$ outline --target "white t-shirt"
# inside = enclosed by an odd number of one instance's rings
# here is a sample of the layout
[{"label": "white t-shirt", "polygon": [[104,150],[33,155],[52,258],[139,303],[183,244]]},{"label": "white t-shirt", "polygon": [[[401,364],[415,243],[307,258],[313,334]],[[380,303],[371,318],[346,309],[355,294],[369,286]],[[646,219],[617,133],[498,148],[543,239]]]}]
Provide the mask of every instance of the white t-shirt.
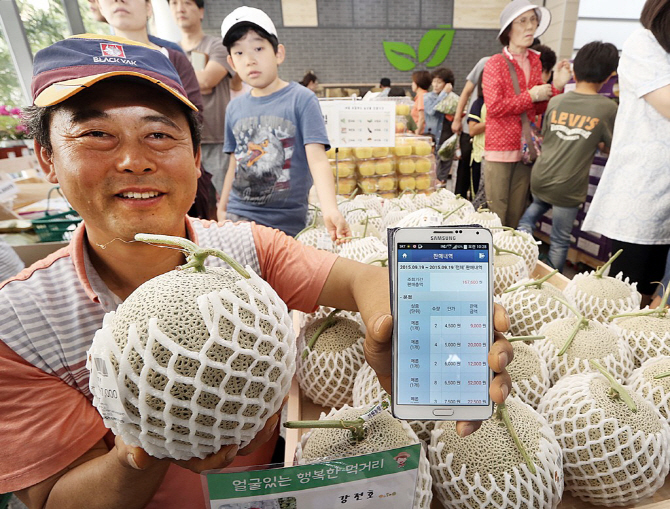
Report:
[{"label": "white t-shirt", "polygon": [[583,225],[582,230],[596,232],[619,241],[643,245],[660,244],[670,244],[670,119],[664,117],[642,97],[647,94],[670,84],[670,54],[663,49],[650,31],[642,28],[634,32],[624,44],[618,70],[620,90],[620,103],[616,119],[610,156]]}]

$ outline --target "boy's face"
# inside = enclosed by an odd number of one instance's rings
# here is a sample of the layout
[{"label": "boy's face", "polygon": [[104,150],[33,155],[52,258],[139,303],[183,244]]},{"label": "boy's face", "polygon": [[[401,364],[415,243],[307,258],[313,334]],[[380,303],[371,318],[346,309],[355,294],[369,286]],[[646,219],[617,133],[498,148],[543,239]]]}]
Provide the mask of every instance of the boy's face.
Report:
[{"label": "boy's face", "polygon": [[284,60],[285,54],[284,47],[280,44],[276,54],[271,43],[251,30],[247,34],[231,46],[228,61],[231,66],[239,75],[242,81],[255,88],[262,89],[267,87],[278,78],[278,67]]}]

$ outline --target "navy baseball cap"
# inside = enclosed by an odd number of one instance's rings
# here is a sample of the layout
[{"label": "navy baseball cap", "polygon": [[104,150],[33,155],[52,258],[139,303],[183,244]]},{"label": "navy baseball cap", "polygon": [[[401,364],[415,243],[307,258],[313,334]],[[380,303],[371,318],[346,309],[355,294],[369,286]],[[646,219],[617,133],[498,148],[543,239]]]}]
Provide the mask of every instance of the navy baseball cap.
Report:
[{"label": "navy baseball cap", "polygon": [[165,90],[193,110],[197,111],[197,107],[189,101],[183,88],[178,74],[171,62],[162,52],[147,45],[116,36],[106,36],[95,34],[82,34],[67,38],[37,52],[34,59],[31,89],[34,105],[42,107],[58,104],[100,81],[108,78],[129,76],[143,79]]}]

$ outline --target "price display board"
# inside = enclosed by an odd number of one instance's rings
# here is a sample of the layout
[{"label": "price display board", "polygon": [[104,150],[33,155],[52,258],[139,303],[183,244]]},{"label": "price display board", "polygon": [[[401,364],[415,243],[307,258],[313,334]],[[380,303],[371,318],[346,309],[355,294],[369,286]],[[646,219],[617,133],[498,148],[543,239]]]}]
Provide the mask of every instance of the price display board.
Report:
[{"label": "price display board", "polygon": [[371,101],[335,100],[321,100],[320,105],[331,147],[390,147],[395,146],[395,101]]}]

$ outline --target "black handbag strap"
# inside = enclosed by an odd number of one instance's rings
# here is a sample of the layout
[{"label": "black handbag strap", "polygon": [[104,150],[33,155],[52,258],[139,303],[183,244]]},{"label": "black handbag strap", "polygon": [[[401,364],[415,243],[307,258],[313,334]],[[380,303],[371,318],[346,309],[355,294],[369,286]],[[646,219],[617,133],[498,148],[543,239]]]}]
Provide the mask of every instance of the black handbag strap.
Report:
[{"label": "black handbag strap", "polygon": [[[532,138],[529,119],[528,118],[527,112],[522,112],[520,116],[522,124],[522,132],[528,148],[531,160],[537,159],[537,152]],[[514,66],[507,56],[503,55],[506,62],[509,68],[512,81],[516,96],[517,95],[521,94],[518,76]]]}]

